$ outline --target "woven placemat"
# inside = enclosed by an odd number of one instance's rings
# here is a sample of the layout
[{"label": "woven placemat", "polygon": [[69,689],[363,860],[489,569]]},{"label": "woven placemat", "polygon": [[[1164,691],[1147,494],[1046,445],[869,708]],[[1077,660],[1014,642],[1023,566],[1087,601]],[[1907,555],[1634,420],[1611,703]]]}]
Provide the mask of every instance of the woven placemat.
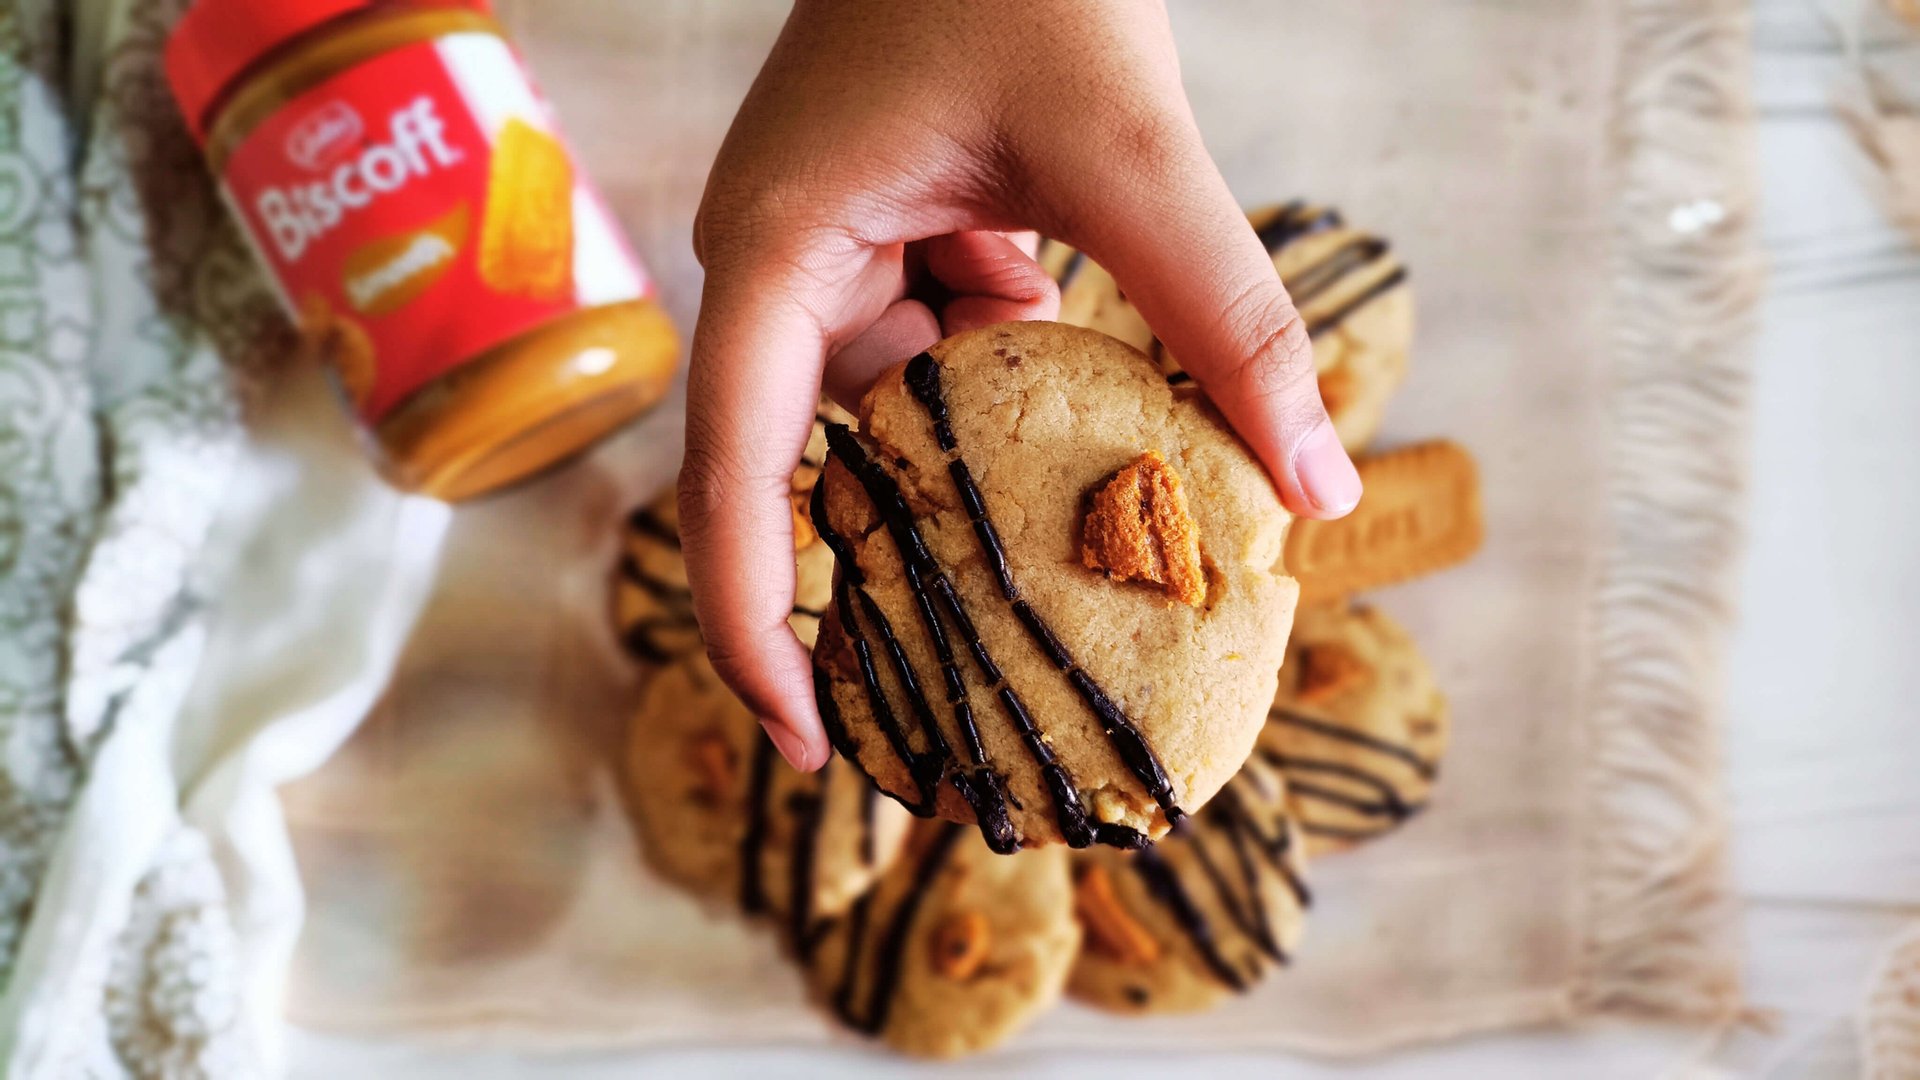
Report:
[{"label": "woven placemat", "polygon": [[[1744,483],[1748,319],[1756,293],[1745,9],[1737,0],[1583,0],[1565,3],[1408,5],[1400,0],[1220,0],[1176,8],[1187,82],[1210,147],[1249,206],[1304,195],[1340,204],[1354,222],[1391,238],[1412,270],[1422,323],[1410,381],[1389,414],[1383,445],[1447,435],[1482,461],[1489,543],[1465,568],[1374,596],[1423,642],[1453,703],[1457,737],[1432,808],[1399,835],[1315,867],[1317,908],[1293,969],[1226,1007],[1198,1017],[1128,1024],[1069,1006],[1024,1035],[1023,1046],[1285,1047],[1348,1054],[1479,1030],[1613,1013],[1719,1025],[1738,1014],[1737,916],[1727,899],[1717,733],[1719,656]],[[671,471],[673,435],[662,425],[543,491],[460,519],[442,583],[383,709],[337,760],[286,798],[312,905],[293,985],[293,1019],[319,1029],[367,1033],[450,1031],[551,1045],[829,1040],[770,941],[678,898],[639,869],[603,764],[634,683],[607,630],[604,592],[618,511]],[[686,326],[698,288],[687,233],[711,154],[784,12],[784,4],[674,2],[615,8],[582,0],[520,0],[500,5]]]}]

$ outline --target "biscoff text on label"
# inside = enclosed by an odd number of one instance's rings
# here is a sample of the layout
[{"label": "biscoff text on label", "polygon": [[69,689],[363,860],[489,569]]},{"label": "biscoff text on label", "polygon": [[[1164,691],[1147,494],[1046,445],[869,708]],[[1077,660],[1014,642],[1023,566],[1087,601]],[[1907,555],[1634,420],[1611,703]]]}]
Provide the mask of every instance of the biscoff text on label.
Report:
[{"label": "biscoff text on label", "polygon": [[388,120],[388,140],[367,147],[351,160],[335,166],[325,180],[266,188],[255,197],[255,207],[280,257],[290,264],[297,261],[313,242],[333,229],[351,212],[371,204],[375,197],[401,189],[412,179],[465,159],[461,149],[448,143],[445,129],[431,97],[422,95],[392,113]]}]

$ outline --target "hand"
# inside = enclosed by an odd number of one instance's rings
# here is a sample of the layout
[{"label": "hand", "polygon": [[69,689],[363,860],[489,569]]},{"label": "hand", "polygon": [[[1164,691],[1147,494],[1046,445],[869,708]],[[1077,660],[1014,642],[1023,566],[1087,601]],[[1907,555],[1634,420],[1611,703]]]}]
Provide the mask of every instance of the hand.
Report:
[{"label": "hand", "polygon": [[[1309,517],[1340,517],[1358,501],[1361,486],[1319,399],[1307,329],[1201,142],[1182,90],[1165,8],[1155,0],[799,0],[717,156],[695,227],[695,251],[708,272],[690,365],[686,460],[679,485],[682,532],[698,618],[716,670],[757,714],[784,756],[802,770],[820,766],[829,754],[813,699],[809,656],[786,625],[795,587],[787,484],[804,448],[821,384],[851,405],[881,371],[955,331],[1010,319],[1050,317],[1058,311],[1054,285],[1006,233],[1033,228],[1080,248],[1104,266],[1267,467],[1289,509]],[[910,297],[919,255],[949,297],[937,311]]]}]

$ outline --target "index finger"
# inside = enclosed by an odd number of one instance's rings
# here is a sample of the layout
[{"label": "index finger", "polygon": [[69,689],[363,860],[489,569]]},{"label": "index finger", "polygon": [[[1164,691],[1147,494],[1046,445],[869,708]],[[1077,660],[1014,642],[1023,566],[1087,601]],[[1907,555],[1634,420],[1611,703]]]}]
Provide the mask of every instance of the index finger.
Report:
[{"label": "index finger", "polygon": [[716,274],[708,279],[693,342],[689,372],[686,453],[678,488],[682,540],[696,616],[715,672],[753,709],[784,758],[807,771],[825,763],[828,750],[813,697],[809,653],[787,624],[794,603],[795,577],[790,480],[811,431],[827,337],[819,322],[786,288]]}]

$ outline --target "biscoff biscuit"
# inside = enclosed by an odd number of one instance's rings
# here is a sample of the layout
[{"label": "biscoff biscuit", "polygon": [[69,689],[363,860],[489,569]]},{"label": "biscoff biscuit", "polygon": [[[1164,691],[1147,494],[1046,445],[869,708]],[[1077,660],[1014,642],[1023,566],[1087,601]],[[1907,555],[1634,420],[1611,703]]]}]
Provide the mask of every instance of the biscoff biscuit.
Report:
[{"label": "biscoff biscuit", "polygon": [[573,254],[572,165],[563,146],[552,136],[517,118],[507,121],[499,134],[490,163],[487,202],[477,259],[481,279],[496,291],[542,298],[558,298],[570,285]]},{"label": "biscoff biscuit", "polygon": [[1477,467],[1465,448],[1449,441],[1437,440],[1356,461],[1366,493],[1352,514],[1336,521],[1297,520],[1289,536],[1285,556],[1286,567],[1301,583],[1301,603],[1333,603],[1358,592],[1390,585],[1459,563],[1479,549],[1483,534]]}]

